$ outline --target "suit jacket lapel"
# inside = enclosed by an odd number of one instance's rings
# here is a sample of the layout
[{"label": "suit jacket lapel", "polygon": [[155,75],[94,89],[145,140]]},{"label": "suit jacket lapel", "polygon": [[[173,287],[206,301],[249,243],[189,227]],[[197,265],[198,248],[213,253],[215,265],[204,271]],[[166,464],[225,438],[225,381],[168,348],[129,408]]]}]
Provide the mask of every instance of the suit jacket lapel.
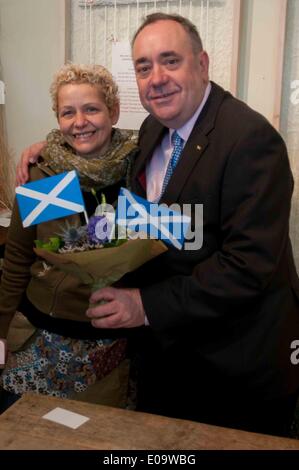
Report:
[{"label": "suit jacket lapel", "polygon": [[185,146],[181,156],[173,174],[160,201],[162,203],[170,204],[178,199],[181,192],[188,178],[192,173],[195,166],[201,157],[208,145],[208,140],[205,134],[201,132],[193,133],[193,130]]},{"label": "suit jacket lapel", "polygon": [[[212,82],[212,89],[208,100],[197,121],[185,146],[179,161],[175,170],[160,202],[162,202],[170,204],[177,200],[188,178],[209,144],[208,135],[213,128],[218,110],[218,109],[226,94],[222,88]],[[145,166],[148,159],[150,159],[156,147],[161,141],[165,133],[169,130],[153,118],[148,118],[152,120],[149,126],[150,132],[146,132],[142,139],[142,148],[134,166],[132,177],[134,191],[145,197],[146,193],[137,176],[145,171]]]},{"label": "suit jacket lapel", "polygon": [[180,194],[184,187],[187,180],[191,176],[195,166],[202,156],[209,145],[208,135],[214,127],[217,114],[219,107],[226,95],[226,92],[220,87],[212,82],[212,87],[210,95],[205,105],[196,122],[189,138],[185,146],[179,161],[168,185],[160,201],[162,203],[170,204],[179,199]]}]

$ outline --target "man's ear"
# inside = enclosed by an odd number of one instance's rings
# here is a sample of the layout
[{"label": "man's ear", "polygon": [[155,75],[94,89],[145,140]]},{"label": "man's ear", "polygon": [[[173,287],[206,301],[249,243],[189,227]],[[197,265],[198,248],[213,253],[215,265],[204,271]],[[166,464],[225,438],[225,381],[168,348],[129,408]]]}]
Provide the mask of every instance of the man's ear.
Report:
[{"label": "man's ear", "polygon": [[120,106],[119,102],[117,103],[116,103],[114,107],[111,111],[110,114],[112,125],[115,125],[117,122],[119,118],[120,110]]},{"label": "man's ear", "polygon": [[200,51],[198,56],[199,58],[199,62],[202,74],[202,77],[207,83],[209,79],[209,57],[206,51],[202,50],[204,51]]}]

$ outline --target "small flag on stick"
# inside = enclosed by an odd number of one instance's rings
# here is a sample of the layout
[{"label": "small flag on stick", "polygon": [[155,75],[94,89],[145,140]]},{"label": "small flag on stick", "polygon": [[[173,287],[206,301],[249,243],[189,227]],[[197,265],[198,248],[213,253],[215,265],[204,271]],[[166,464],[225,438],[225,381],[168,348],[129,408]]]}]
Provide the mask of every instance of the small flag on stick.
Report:
[{"label": "small flag on stick", "polygon": [[150,202],[133,193],[126,189],[121,188],[118,198],[117,212],[116,219],[116,224],[122,227],[130,230],[136,233],[137,237],[144,238],[150,238],[159,239],[168,244],[173,246],[179,250],[183,248],[184,241],[191,221],[191,217],[181,211],[178,205],[168,206],[165,204],[159,204]]},{"label": "small flag on stick", "polygon": [[76,213],[84,212],[87,223],[88,221],[78,177],[75,170],[72,171],[56,175],[51,177],[47,177],[37,181],[31,182],[16,188],[16,195],[23,226],[26,227],[51,220],[61,218]]}]

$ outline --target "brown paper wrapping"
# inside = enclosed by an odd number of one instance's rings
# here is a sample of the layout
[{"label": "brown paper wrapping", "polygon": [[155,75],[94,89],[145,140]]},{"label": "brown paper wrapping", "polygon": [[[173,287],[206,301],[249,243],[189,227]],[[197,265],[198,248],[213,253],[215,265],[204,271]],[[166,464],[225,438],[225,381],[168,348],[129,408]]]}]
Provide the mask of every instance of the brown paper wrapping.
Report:
[{"label": "brown paper wrapping", "polygon": [[85,284],[91,285],[93,290],[99,288],[110,285],[120,279],[123,275],[136,269],[148,261],[166,251],[167,247],[160,241],[151,239],[134,239],[126,242],[117,247],[101,248],[81,252],[67,253],[55,253],[39,248],[33,248],[37,255],[44,259],[49,263],[58,267],[62,270],[78,277]]}]

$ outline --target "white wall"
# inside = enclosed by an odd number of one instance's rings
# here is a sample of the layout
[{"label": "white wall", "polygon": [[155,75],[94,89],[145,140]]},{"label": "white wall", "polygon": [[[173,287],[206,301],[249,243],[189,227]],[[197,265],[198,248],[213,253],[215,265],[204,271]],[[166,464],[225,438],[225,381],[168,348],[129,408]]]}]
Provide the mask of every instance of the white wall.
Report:
[{"label": "white wall", "polygon": [[65,31],[64,0],[0,0],[0,48],[1,74],[6,86],[6,95],[5,112],[9,149],[17,160],[22,149],[35,141],[43,139],[48,131],[57,124],[52,111],[48,91],[52,75],[65,61]]},{"label": "white wall", "polygon": [[[283,81],[281,124],[281,132],[287,144],[290,160],[295,181],[295,185],[293,197],[291,224],[291,234],[297,267],[299,273],[299,0],[289,0],[288,6],[285,55]],[[296,81],[296,88],[291,87]]]},{"label": "white wall", "polygon": [[247,103],[254,109],[262,113],[277,128],[279,128],[280,112],[280,101],[283,54],[284,54],[283,46],[285,29],[284,29],[286,10],[286,4],[287,0],[242,0],[242,14],[240,44],[239,79],[238,80],[238,96]]},{"label": "white wall", "polygon": [[235,0],[198,0],[194,1],[184,0],[177,0],[157,2],[151,1],[145,3],[141,2],[137,6],[134,2],[129,5],[119,4],[115,9],[113,0],[108,7],[107,2],[103,1],[102,5],[92,9],[82,7],[80,0],[71,0],[71,46],[70,54],[72,61],[82,63],[99,63],[111,70],[112,58],[111,52],[113,39],[120,41],[131,39],[146,15],[158,11],[173,13],[180,13],[190,19],[197,27],[200,33],[204,47],[210,55],[210,77],[226,89],[230,89],[231,79]]}]

